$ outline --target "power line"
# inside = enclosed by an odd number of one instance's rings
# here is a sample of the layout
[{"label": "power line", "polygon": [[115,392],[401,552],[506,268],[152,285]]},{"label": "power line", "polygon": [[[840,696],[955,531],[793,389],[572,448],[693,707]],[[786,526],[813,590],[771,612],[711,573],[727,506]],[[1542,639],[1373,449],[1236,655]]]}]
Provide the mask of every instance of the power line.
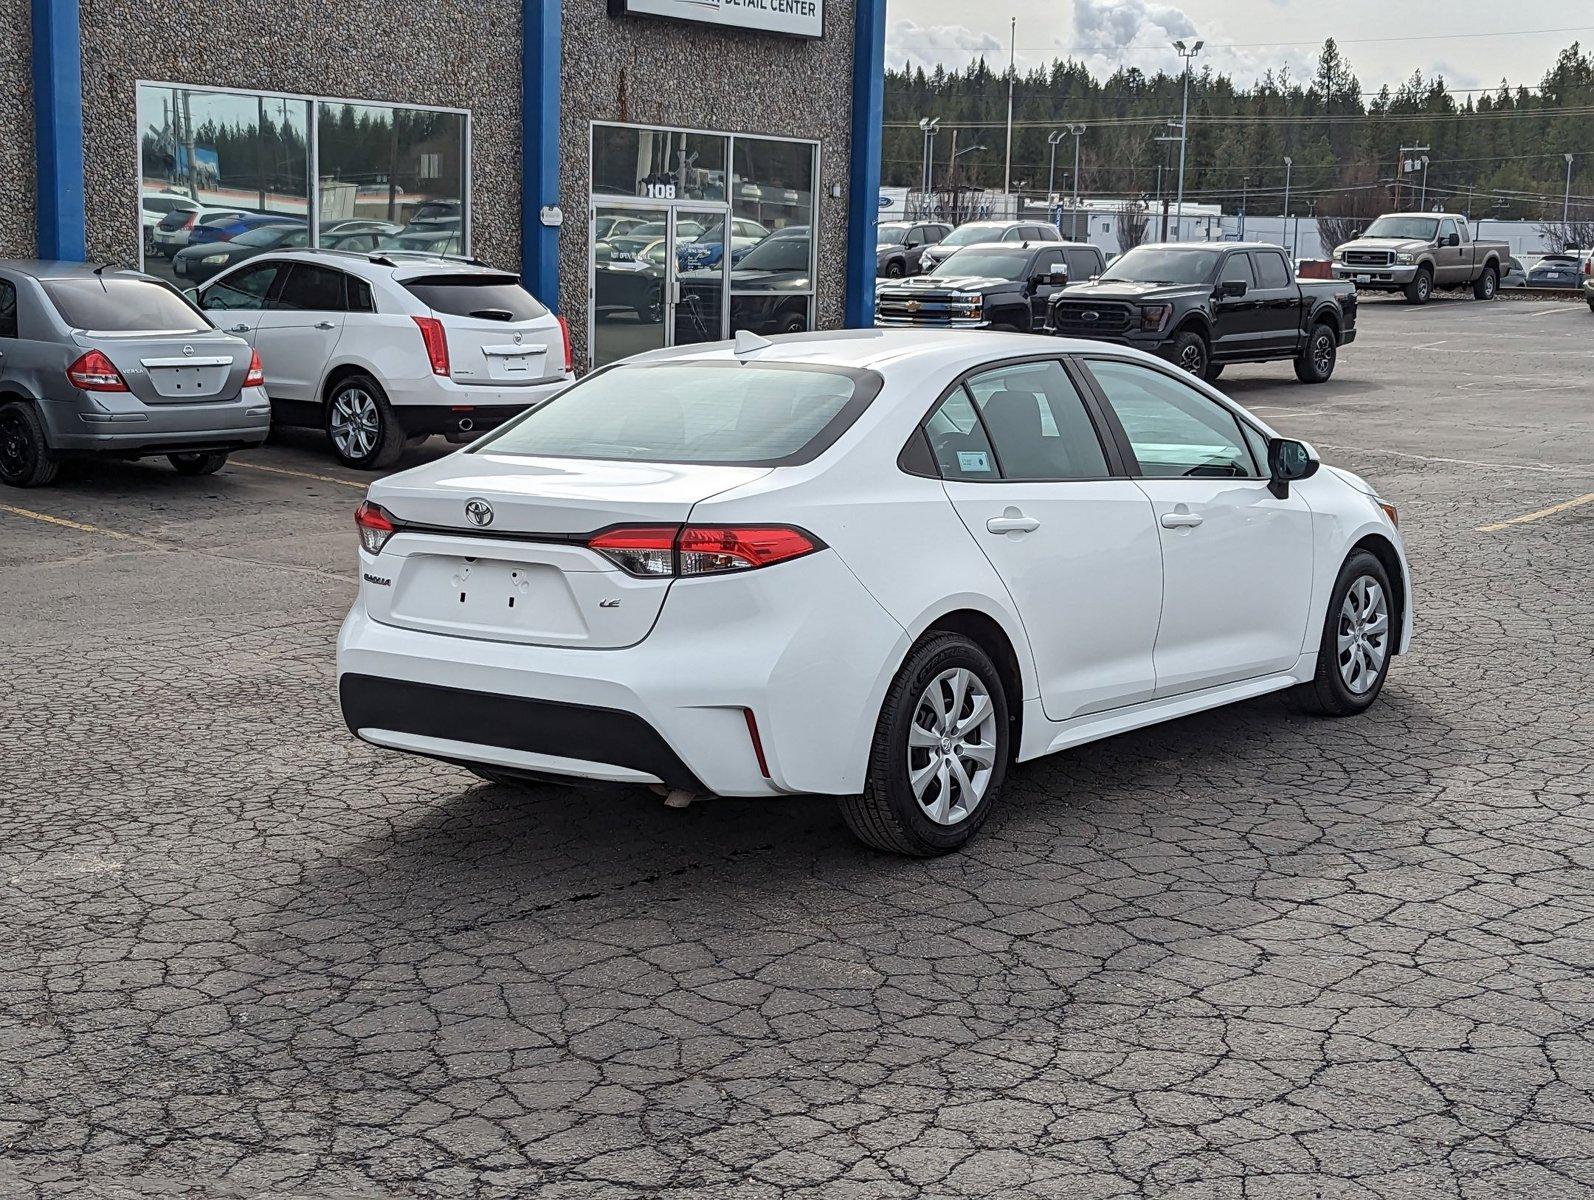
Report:
[{"label": "power line", "polygon": [[[1486,32],[1461,32],[1434,34],[1395,35],[1360,38],[1333,38],[1336,46],[1401,42],[1451,40],[1594,32],[1594,26],[1571,26]],[[1115,45],[1035,46],[1019,47],[1027,52],[1046,52],[1115,53],[1127,50],[1167,50],[1167,41],[1152,43],[1127,43]],[[1293,42],[1273,41],[1252,43],[1208,41],[1207,46],[1216,49],[1252,49],[1280,47],[1323,46],[1329,38]]]}]

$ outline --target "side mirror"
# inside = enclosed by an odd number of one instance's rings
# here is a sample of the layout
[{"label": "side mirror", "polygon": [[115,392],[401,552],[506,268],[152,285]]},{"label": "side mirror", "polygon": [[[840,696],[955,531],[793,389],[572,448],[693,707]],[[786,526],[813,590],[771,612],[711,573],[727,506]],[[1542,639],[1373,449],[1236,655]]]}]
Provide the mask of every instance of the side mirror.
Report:
[{"label": "side mirror", "polygon": [[1307,479],[1315,474],[1320,466],[1320,460],[1310,445],[1296,440],[1283,438],[1272,438],[1268,443],[1267,457],[1270,478],[1269,489],[1279,499],[1288,497],[1290,482]]},{"label": "side mirror", "polygon": [[1460,243],[1459,234],[1453,233],[1443,237],[1441,244],[1445,247],[1457,247]]},{"label": "side mirror", "polygon": [[1052,271],[1045,278],[1046,283],[1050,286],[1059,287],[1065,287],[1069,282],[1069,274],[1065,271]]},{"label": "side mirror", "polygon": [[1238,298],[1246,295],[1249,286],[1242,280],[1225,280],[1219,284],[1219,295],[1224,298]]}]

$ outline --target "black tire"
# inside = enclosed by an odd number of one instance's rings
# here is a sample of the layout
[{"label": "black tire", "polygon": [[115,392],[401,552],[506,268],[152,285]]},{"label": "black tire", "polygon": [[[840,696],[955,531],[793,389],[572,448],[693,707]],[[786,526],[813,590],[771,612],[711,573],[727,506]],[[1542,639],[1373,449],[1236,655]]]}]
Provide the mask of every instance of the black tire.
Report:
[{"label": "black tire", "polygon": [[[380,386],[366,374],[353,374],[340,380],[329,394],[325,410],[324,429],[334,454],[343,465],[362,470],[384,469],[395,464],[405,448],[407,436]],[[366,420],[345,436],[337,432],[337,426],[351,422],[338,420],[357,413]]]},{"label": "black tire", "polygon": [[1487,265],[1473,285],[1473,295],[1475,299],[1486,301],[1494,298],[1498,289],[1499,281],[1498,269],[1492,265]]},{"label": "black tire", "polygon": [[212,451],[210,452],[190,452],[171,454],[166,456],[172,467],[178,474],[186,476],[201,476],[213,474],[220,470],[228,458],[228,451]]},{"label": "black tire", "polygon": [[661,323],[663,319],[663,309],[662,294],[656,297],[649,296],[647,303],[638,306],[633,310],[639,322],[644,324],[655,325]]},{"label": "black tire", "polygon": [[1198,378],[1203,378],[1210,362],[1210,350],[1204,336],[1193,330],[1185,330],[1176,336],[1173,348],[1173,360],[1175,364]]},{"label": "black tire", "polygon": [[905,273],[905,265],[901,260],[893,259],[886,264],[884,272],[885,276],[889,278],[901,278]]},{"label": "black tire", "polygon": [[[987,654],[975,642],[956,634],[930,634],[911,651],[887,693],[878,720],[869,760],[865,789],[860,795],[841,797],[838,805],[846,825],[860,841],[880,851],[914,856],[933,856],[959,849],[975,835],[1000,797],[1010,756],[1010,724],[1006,697],[998,671]],[[947,672],[965,669],[989,698],[994,719],[988,744],[980,733],[955,741],[943,738],[935,748],[909,747],[909,736],[921,711],[933,717],[929,699],[933,684],[944,701],[952,697],[939,680]],[[959,753],[959,748],[988,752],[991,760],[983,790],[959,819],[937,822],[917,798],[908,775],[921,755],[920,769],[933,769],[936,762],[949,753],[966,777],[972,763],[976,780],[981,769],[974,759]],[[949,775],[928,778],[925,795],[932,808],[944,794],[950,819],[967,800]],[[960,716],[973,717],[970,700],[966,698]]]},{"label": "black tire", "polygon": [[1426,303],[1432,294],[1433,277],[1431,268],[1425,265],[1420,267],[1410,283],[1403,290],[1406,301],[1414,305],[1421,305]]},{"label": "black tire", "polygon": [[1214,382],[1222,375],[1225,364],[1209,362],[1204,373],[1203,378],[1209,382]]},{"label": "black tire", "polygon": [[49,448],[42,424],[32,406],[24,402],[14,401],[0,406],[0,481],[10,486],[22,488],[46,486],[55,481],[59,468],[59,461]]},{"label": "black tire", "polygon": [[1594,312],[1594,297],[1591,297],[1588,301],[1588,305],[1591,312]]},{"label": "black tire", "polygon": [[807,328],[806,318],[801,313],[790,313],[781,319],[778,330],[782,334],[792,334],[805,332]]},{"label": "black tire", "polygon": [[[1377,557],[1365,550],[1355,550],[1342,566],[1331,594],[1320,643],[1316,675],[1313,680],[1291,689],[1287,695],[1294,708],[1314,715],[1342,717],[1362,713],[1376,701],[1386,680],[1399,630],[1395,621],[1395,596],[1386,570]],[[1386,615],[1382,639],[1383,659],[1368,685],[1361,691],[1353,690],[1344,677],[1338,640],[1341,632],[1347,595],[1364,578],[1382,588]]]},{"label": "black tire", "polygon": [[1319,384],[1327,381],[1332,375],[1337,362],[1338,337],[1333,327],[1325,322],[1318,322],[1310,328],[1305,348],[1294,360],[1295,372],[1300,383]]}]

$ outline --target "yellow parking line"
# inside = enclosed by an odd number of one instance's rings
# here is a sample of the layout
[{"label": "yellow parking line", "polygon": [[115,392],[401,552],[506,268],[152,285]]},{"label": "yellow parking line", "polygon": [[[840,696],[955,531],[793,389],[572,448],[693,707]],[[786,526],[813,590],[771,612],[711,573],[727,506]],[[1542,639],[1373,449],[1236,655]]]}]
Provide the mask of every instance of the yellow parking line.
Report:
[{"label": "yellow parking line", "polygon": [[0,511],[42,522],[88,533],[98,534],[116,539],[143,542],[148,540],[136,535],[116,531],[6,504],[0,503]]},{"label": "yellow parking line", "polygon": [[344,479],[327,475],[265,465],[258,463],[242,461],[235,458],[229,460],[229,465],[247,469],[283,475],[299,477],[336,484],[364,491],[368,485],[364,482]]},{"label": "yellow parking line", "polygon": [[1587,494],[1532,512],[1502,521],[1477,527],[1476,532],[1493,532],[1518,524],[1527,523],[1594,502],[1594,491]]}]

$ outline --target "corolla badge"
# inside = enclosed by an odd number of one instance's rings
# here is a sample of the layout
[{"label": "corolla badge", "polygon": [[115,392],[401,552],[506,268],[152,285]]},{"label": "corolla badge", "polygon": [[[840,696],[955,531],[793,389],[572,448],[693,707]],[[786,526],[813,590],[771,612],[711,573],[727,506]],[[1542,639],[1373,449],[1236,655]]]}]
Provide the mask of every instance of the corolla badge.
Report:
[{"label": "corolla badge", "polygon": [[488,502],[480,498],[469,498],[465,504],[465,516],[470,523],[479,527],[484,527],[490,525],[494,518],[494,511]]}]

